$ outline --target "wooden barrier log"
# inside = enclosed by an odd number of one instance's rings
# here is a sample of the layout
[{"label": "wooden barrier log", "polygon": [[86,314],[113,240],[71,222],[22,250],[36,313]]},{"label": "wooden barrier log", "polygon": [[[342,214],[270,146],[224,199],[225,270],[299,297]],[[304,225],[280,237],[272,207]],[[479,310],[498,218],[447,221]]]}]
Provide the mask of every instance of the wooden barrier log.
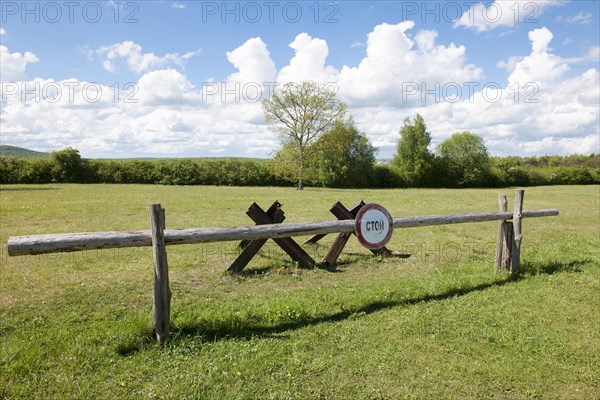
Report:
[{"label": "wooden barrier log", "polygon": [[[331,221],[285,224],[216,228],[168,229],[164,231],[166,245],[205,243],[224,241],[251,240],[270,238],[280,238],[318,234],[327,234],[354,231],[354,220],[337,221]],[[151,246],[151,231],[147,230],[135,231],[93,232],[37,235],[10,237],[8,241],[8,252],[9,256],[44,254],[48,253],[80,251],[98,249]],[[504,220],[513,218],[513,212],[488,212],[480,213],[437,215],[394,218],[394,228],[405,228],[438,225]],[[560,212],[555,209],[522,211],[521,218],[555,216]]]}]

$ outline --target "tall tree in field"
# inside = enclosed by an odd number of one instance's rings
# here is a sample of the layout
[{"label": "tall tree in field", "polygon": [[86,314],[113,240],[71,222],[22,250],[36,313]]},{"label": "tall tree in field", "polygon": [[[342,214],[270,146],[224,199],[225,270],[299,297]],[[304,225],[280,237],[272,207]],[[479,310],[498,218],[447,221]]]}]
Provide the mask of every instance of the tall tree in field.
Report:
[{"label": "tall tree in field", "polygon": [[446,175],[446,185],[463,187],[484,186],[489,184],[491,164],[488,152],[482,137],[474,133],[466,132],[455,133],[448,139],[438,145],[436,149],[441,169]]},{"label": "tall tree in field", "polygon": [[323,134],[314,145],[315,151],[309,162],[311,174],[315,182],[328,187],[368,187],[372,182],[375,163],[375,155],[377,148],[372,145],[366,135],[358,130],[351,119],[344,122],[338,121],[333,128]]},{"label": "tall tree in field", "polygon": [[421,115],[417,114],[412,122],[408,117],[404,120],[404,124],[400,130],[400,138],[397,144],[397,152],[392,162],[393,167],[397,170],[402,179],[410,186],[421,186],[425,184],[432,172],[433,160],[433,156],[428,147],[431,141],[430,134],[427,132],[425,122]]},{"label": "tall tree in field", "polygon": [[273,130],[281,135],[282,145],[292,152],[296,157],[294,162],[298,183],[297,190],[303,190],[303,181],[305,173],[306,163],[312,152],[312,146],[321,134],[333,126],[337,121],[342,120],[346,112],[346,104],[336,99],[335,92],[315,82],[307,81],[300,83],[287,83],[281,88],[276,90],[272,97],[263,101],[263,109],[266,123],[270,125]]},{"label": "tall tree in field", "polygon": [[51,152],[51,158],[53,165],[53,174],[59,182],[66,182],[70,183],[75,182],[80,182],[83,178],[84,174],[85,162],[81,157],[78,150],[71,148],[67,148],[62,150]]}]

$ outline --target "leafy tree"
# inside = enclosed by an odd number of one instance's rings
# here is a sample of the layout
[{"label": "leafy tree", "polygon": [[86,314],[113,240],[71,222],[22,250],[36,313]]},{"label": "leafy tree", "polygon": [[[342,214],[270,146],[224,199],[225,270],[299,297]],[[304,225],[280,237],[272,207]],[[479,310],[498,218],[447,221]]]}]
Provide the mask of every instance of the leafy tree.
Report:
[{"label": "leafy tree", "polygon": [[57,181],[70,183],[75,182],[81,182],[85,175],[85,163],[82,159],[78,150],[71,148],[67,148],[59,151],[55,151],[51,153],[51,159],[54,165],[53,169],[53,173]]},{"label": "leafy tree", "polygon": [[445,173],[446,184],[462,187],[483,186],[488,185],[490,176],[491,165],[489,155],[481,136],[470,132],[463,132],[454,134],[435,148],[438,155],[441,169]]},{"label": "leafy tree", "polygon": [[333,187],[366,187],[371,184],[374,170],[376,147],[372,146],[367,136],[358,130],[351,119],[346,122],[338,121],[333,128],[322,135],[314,145],[314,155],[309,162],[310,168],[313,172],[314,180],[324,186]]},{"label": "leafy tree", "polygon": [[[273,172],[277,177],[294,182],[297,178],[297,168],[296,164],[298,156],[297,155],[297,148],[286,141],[273,155],[271,166]],[[309,171],[305,170],[303,178],[304,181],[310,180],[309,175]]]},{"label": "leafy tree", "polygon": [[298,183],[297,189],[302,191],[306,164],[312,153],[312,146],[321,134],[331,128],[336,121],[343,119],[347,106],[335,98],[335,92],[315,82],[306,81],[299,84],[295,83],[288,83],[276,91],[270,99],[264,100],[262,104],[266,123],[270,125],[273,130],[281,135],[283,149],[296,155],[294,164]]},{"label": "leafy tree", "polygon": [[402,179],[410,186],[422,186],[427,183],[432,172],[433,160],[433,156],[428,147],[431,141],[430,134],[427,132],[425,122],[421,115],[417,114],[412,122],[408,117],[404,120],[404,124],[400,130],[400,138],[397,144],[397,152],[392,162],[393,167],[395,168]]}]

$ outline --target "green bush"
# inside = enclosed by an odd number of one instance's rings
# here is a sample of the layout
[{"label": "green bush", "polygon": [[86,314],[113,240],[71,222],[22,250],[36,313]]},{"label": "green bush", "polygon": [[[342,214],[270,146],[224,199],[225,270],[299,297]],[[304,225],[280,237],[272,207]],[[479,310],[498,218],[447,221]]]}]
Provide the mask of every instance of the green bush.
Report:
[{"label": "green bush", "polygon": [[474,133],[466,131],[454,134],[436,147],[436,165],[437,175],[442,178],[442,185],[450,187],[480,187],[493,186],[494,179],[491,173],[491,164],[488,152],[484,144],[483,137]]},{"label": "green bush", "polygon": [[0,156],[0,183],[5,184],[10,184],[21,183],[20,171],[21,171],[24,160],[13,157]]},{"label": "green bush", "polygon": [[[278,172],[276,162],[244,159],[182,159],[160,160],[86,160],[81,158],[77,150],[68,149],[52,153],[51,159],[33,158],[18,158],[7,156],[0,156],[0,184],[38,184],[56,182],[101,183],[125,183],[183,185],[259,186],[294,186],[295,178]],[[521,158],[517,157],[493,158],[489,169],[479,167],[477,176],[461,174],[449,174],[448,162],[453,163],[456,171],[461,158],[434,157],[431,175],[426,179],[430,187],[464,187],[483,186],[487,187],[600,184],[599,156],[593,154],[589,156],[552,156]],[[317,174],[311,178],[311,183],[328,187],[362,188],[366,187],[393,188],[410,186],[390,164],[371,164],[371,158],[340,152],[338,158],[344,164],[337,168],[332,161],[332,156],[315,164]],[[354,144],[365,144],[361,136],[351,131],[348,149],[355,148]]]},{"label": "green bush", "polygon": [[373,168],[371,182],[371,186],[377,188],[396,188],[407,187],[407,184],[401,177],[397,172],[398,171],[389,164],[376,164]]},{"label": "green bush", "polygon": [[507,186],[526,186],[530,185],[531,181],[530,176],[528,172],[525,168],[519,167],[512,167],[508,169],[506,176],[506,180]]},{"label": "green bush", "polygon": [[56,176],[56,166],[51,160],[39,158],[30,158],[28,159],[23,159],[23,161],[20,173],[20,183],[37,184],[57,181]]},{"label": "green bush", "polygon": [[198,164],[194,161],[190,159],[182,159],[180,160],[169,161],[161,163],[159,169],[161,178],[159,182],[168,185],[195,185],[199,184],[199,171]]},{"label": "green bush", "polygon": [[51,153],[52,171],[53,177],[57,182],[72,183],[81,183],[86,181],[86,162],[82,159],[78,150],[70,148],[63,149],[65,150],[56,151]]},{"label": "green bush", "polygon": [[372,146],[367,136],[358,130],[351,120],[346,122],[337,122],[334,127],[319,138],[312,148],[313,152],[307,164],[313,182],[325,187],[345,188],[364,187],[370,187],[373,180],[376,148]]},{"label": "green bush", "polygon": [[592,175],[589,170],[584,167],[562,167],[557,171],[556,176],[557,181],[561,184],[574,185],[581,185],[599,183]]}]

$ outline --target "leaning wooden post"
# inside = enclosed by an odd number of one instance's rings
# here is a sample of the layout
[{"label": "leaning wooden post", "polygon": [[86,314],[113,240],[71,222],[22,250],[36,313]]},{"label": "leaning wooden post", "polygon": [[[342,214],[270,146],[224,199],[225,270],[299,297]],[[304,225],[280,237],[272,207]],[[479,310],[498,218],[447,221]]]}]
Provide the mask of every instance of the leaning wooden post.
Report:
[{"label": "leaning wooden post", "polygon": [[513,229],[514,231],[512,245],[512,259],[510,271],[511,275],[518,274],[520,269],[520,258],[522,235],[522,213],[524,194],[524,190],[520,189],[516,191],[514,208],[513,215]]},{"label": "leaning wooden post", "polygon": [[165,224],[165,211],[160,204],[150,204],[149,209],[151,218],[152,232],[152,242],[154,262],[154,290],[153,317],[154,329],[157,341],[161,344],[165,342],[169,336],[170,324],[170,304],[171,294],[169,284],[168,266],[165,240],[164,236]]},{"label": "leaning wooden post", "polygon": [[513,221],[505,221],[503,224],[503,233],[504,235],[502,243],[502,250],[501,261],[500,265],[502,270],[507,271],[511,271],[512,259],[512,251],[514,232],[513,225]]},{"label": "leaning wooden post", "polygon": [[[498,227],[498,233],[496,254],[495,267],[495,271],[501,270],[504,271],[510,271],[512,258],[513,234],[513,221],[501,220],[500,219]],[[500,194],[498,199],[499,203],[500,212],[507,212],[507,200],[505,194]]]},{"label": "leaning wooden post", "polygon": [[[506,221],[501,219],[498,223],[498,231],[496,248],[495,261],[495,266],[494,270],[497,272],[503,267],[502,263],[503,253],[504,253],[503,244],[505,236],[505,232],[504,225]],[[499,194],[498,198],[499,210],[501,212],[507,212],[507,197],[503,194]]]}]

